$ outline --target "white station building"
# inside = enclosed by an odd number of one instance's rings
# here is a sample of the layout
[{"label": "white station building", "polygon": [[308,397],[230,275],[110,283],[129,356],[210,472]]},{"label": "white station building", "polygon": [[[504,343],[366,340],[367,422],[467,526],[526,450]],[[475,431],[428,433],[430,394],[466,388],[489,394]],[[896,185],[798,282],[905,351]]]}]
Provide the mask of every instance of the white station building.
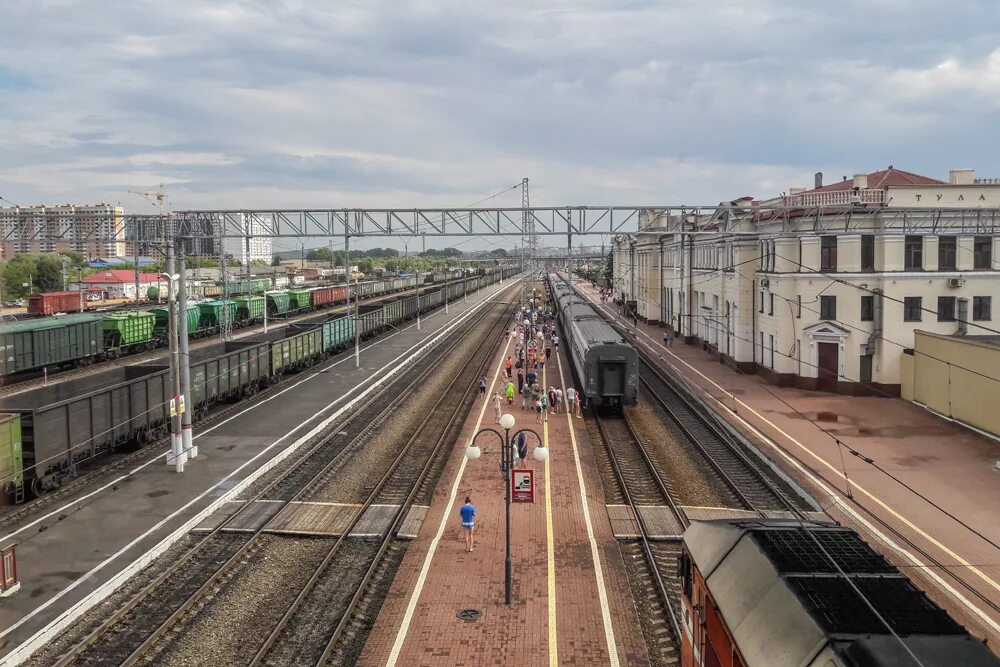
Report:
[{"label": "white station building", "polygon": [[1000,179],[976,179],[973,169],[951,170],[948,182],[890,168],[824,186],[818,173],[814,189],[793,188],[778,198],[759,202],[748,197],[724,203],[712,212],[645,211],[639,233],[618,236],[613,244],[614,297],[643,320],[673,328],[686,342],[701,344],[741,370],[761,374],[776,383],[853,394],[900,394],[902,354],[912,354],[915,329],[939,334],[982,335],[993,333],[992,298],[1000,296]]}]

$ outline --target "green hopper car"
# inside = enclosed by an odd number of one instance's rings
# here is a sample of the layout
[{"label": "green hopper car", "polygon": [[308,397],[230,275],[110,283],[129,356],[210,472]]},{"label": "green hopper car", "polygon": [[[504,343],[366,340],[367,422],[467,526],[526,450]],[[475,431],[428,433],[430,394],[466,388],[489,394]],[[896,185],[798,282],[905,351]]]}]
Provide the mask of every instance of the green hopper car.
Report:
[{"label": "green hopper car", "polygon": [[134,348],[144,346],[153,342],[156,315],[148,311],[127,311],[110,314],[104,317],[103,326],[106,347],[111,349]]},{"label": "green hopper car", "polygon": [[24,466],[21,433],[21,427],[20,414],[2,413],[0,417],[0,488],[16,502],[22,502],[24,494]]},{"label": "green hopper car", "polygon": [[311,305],[311,292],[308,290],[289,290],[289,310],[294,311],[308,309]]},{"label": "green hopper car", "polygon": [[289,306],[290,298],[288,292],[280,291],[268,292],[265,295],[267,302],[267,311],[269,315],[283,315],[289,312]]},{"label": "green hopper car", "polygon": [[231,323],[235,320],[236,310],[236,304],[232,301],[209,301],[197,304],[200,314],[199,329],[214,329],[220,326],[225,322]]},{"label": "green hopper car", "polygon": [[[158,335],[166,335],[168,328],[169,309],[165,308],[153,308],[149,312],[153,313],[155,317],[154,332]],[[201,316],[201,312],[196,304],[188,304],[187,311],[188,333],[192,334],[198,330]]]},{"label": "green hopper car", "polygon": [[266,305],[264,296],[242,296],[234,299],[236,306],[236,315],[237,321],[244,322],[263,318]]}]

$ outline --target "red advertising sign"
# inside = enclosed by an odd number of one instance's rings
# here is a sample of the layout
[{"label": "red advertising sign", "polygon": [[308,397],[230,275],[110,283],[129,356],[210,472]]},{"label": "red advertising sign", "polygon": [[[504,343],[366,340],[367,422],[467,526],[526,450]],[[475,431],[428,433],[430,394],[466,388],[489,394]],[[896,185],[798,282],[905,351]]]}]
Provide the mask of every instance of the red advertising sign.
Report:
[{"label": "red advertising sign", "polygon": [[512,484],[511,494],[512,502],[534,503],[534,471],[526,469],[514,469],[512,472],[511,484]]}]

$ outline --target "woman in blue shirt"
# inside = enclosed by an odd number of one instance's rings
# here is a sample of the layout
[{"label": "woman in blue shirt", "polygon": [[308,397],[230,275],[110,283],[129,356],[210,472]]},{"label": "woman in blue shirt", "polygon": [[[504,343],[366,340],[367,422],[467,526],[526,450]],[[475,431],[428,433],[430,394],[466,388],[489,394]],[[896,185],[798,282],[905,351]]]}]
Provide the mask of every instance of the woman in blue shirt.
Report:
[{"label": "woman in blue shirt", "polygon": [[475,508],[471,501],[471,499],[468,495],[465,499],[465,503],[460,509],[462,530],[466,545],[466,552],[472,552],[474,548]]}]

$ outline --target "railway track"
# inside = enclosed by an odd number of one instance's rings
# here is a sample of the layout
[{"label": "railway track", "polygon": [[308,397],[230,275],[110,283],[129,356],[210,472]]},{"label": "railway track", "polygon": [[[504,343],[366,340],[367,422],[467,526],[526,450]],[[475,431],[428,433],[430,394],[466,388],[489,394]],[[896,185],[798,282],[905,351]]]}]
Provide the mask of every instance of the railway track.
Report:
[{"label": "railway track", "polygon": [[640,354],[640,381],[648,396],[668,414],[684,435],[688,446],[693,447],[714,470],[720,479],[737,497],[747,510],[760,512],[766,510],[808,510],[813,508],[802,499],[771,469],[758,460],[755,455],[713,423],[714,417],[704,414],[698,406]]},{"label": "railway track", "polygon": [[[84,377],[115,368],[166,360],[167,352],[162,346],[152,350],[139,352],[63,370],[59,370],[47,375],[39,374],[20,379],[16,377],[4,377],[0,389],[0,399],[26,392],[48,385]],[[281,329],[293,324],[305,322],[318,317],[328,317],[346,311],[347,305],[341,304],[288,318],[276,317],[269,320],[269,331]],[[416,288],[387,294],[380,294],[376,299],[363,299],[361,303],[374,304],[386,300],[396,299],[416,292]],[[190,342],[191,352],[220,342],[214,333],[202,338],[192,338]],[[238,340],[263,333],[263,324],[259,323],[239,330],[233,335],[232,340]],[[350,306],[354,308],[353,298]]]},{"label": "railway track", "polygon": [[[16,506],[0,506],[0,530],[11,528],[59,502],[69,499],[101,480],[109,478],[116,473],[129,469],[135,465],[164,454],[169,444],[169,435],[157,441],[132,451],[115,454],[106,461],[93,464],[93,469],[79,475],[57,489]],[[217,404],[198,423],[200,429],[209,426],[230,416],[245,408],[248,401],[260,400],[284,390],[290,382],[296,381],[301,375],[280,376],[276,383],[263,388],[242,400],[231,403]],[[317,313],[285,321],[279,327],[316,318]],[[335,362],[352,352],[348,351],[337,355],[322,364]],[[218,341],[204,340],[192,343],[192,348],[196,349],[197,344],[210,345]],[[248,330],[239,334],[235,338],[252,336],[257,331]],[[136,356],[127,358],[132,364],[140,360]],[[87,368],[94,373],[96,365]],[[162,355],[163,351],[158,351],[153,355]],[[66,375],[59,380],[71,379]],[[336,309],[325,314],[334,314]],[[110,366],[106,366],[100,370],[107,370]],[[70,511],[81,509],[82,505]],[[52,521],[62,520],[63,516]],[[88,465],[81,462],[80,467]],[[398,296],[406,292],[391,295]]]},{"label": "railway track", "polygon": [[[312,496],[339,469],[343,475],[346,464],[397,404],[396,397],[420,386],[452,351],[454,339],[467,334],[468,327],[447,337],[407,375],[388,385],[361,410],[326,435],[319,436],[293,464],[262,485],[245,503],[110,615],[56,658],[54,665],[131,665],[146,661],[155,644],[167,635],[198,605],[203,605],[220,587],[263,548],[261,539],[271,520],[247,533],[225,531],[248,507],[263,499],[286,503]],[[368,616],[352,616],[351,611],[365,609],[372,596],[365,594],[402,549],[392,537],[402,521],[412,499],[427,479],[427,472],[436,465],[441,446],[462,411],[465,403],[451,395],[473,360],[468,359],[438,403],[456,407],[446,419],[439,410],[432,410],[368,495],[349,526],[337,538],[304,588],[260,649],[251,664],[259,664],[275,652],[295,647],[303,632],[314,641],[301,643],[316,650],[316,659],[351,648],[339,640],[358,636],[356,632],[345,634],[342,628]],[[346,539],[367,508],[380,504],[398,504],[390,526],[378,543]],[[340,622],[329,640],[316,649],[316,633],[330,630],[326,622],[309,622],[309,613],[331,613],[331,598],[349,598],[340,608]],[[469,327],[475,329],[491,315],[495,319],[487,325],[498,342],[508,320],[510,305],[498,304],[479,313]],[[322,577],[333,564],[337,567],[338,577]],[[470,391],[473,383],[463,381],[464,392]],[[354,584],[347,580],[363,574]]]},{"label": "railway track", "polygon": [[[681,629],[680,582],[676,575],[677,558],[681,552],[681,539],[677,538],[659,541],[651,538],[640,508],[644,506],[668,506],[679,524],[686,527],[689,523],[657,469],[657,465],[651,457],[625,416],[606,418],[596,413],[594,417],[617,485],[617,494],[624,503],[630,507],[639,528],[639,540],[622,546],[622,556],[633,569],[633,586],[642,592],[642,597],[636,601],[640,605],[651,658],[659,665],[679,664]],[[640,561],[645,563],[645,567],[637,567]]]}]

